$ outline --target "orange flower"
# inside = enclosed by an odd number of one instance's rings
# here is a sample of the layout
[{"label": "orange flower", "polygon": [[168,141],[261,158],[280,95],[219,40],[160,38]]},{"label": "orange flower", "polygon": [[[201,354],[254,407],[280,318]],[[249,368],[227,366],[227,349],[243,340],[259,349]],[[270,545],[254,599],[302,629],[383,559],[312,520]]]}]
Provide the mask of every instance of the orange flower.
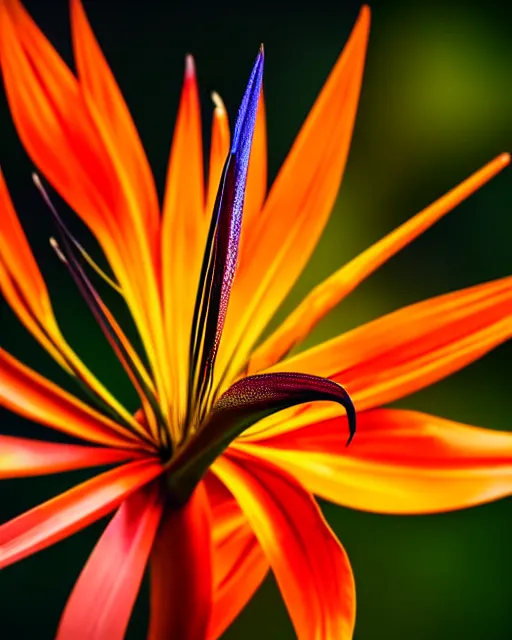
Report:
[{"label": "orange flower", "polygon": [[[412,305],[289,358],[288,354],[323,316],[378,267],[505,167],[510,157],[503,154],[339,270],[309,294],[282,326],[256,348],[259,336],[305,266],[328,219],[345,166],[360,91],[369,25],[369,9],[364,7],[349,40],[268,194],[266,190],[266,131],[261,89],[263,51],[257,56],[231,140],[223,103],[215,97],[208,188],[204,188],[200,116],[193,61],[188,58],[162,213],[144,151],[121,94],[93,36],[79,0],[70,1],[77,78],[68,69],[17,0],[0,0],[0,56],[7,96],[18,133],[34,164],[94,233],[113,271],[115,282],[100,271],[70,233],[37,178],[36,183],[50,206],[59,238],[51,243],[95,316],[140,397],[141,408],[134,417],[107,390],[74,352],[60,331],[47,290],[0,175],[0,284],[4,297],[30,333],[91,396],[91,407],[0,350],[0,403],[13,411],[88,444],[57,444],[0,435],[0,477],[25,477],[109,464],[114,467],[0,526],[0,568],[61,540],[108,513],[115,512],[78,579],[63,614],[57,638],[123,638],[147,561],[151,569],[150,639],[217,639],[256,591],[271,566],[300,639],[351,639],[356,615],[354,581],[347,555],[323,518],[312,494],[355,508],[386,513],[430,513],[462,508],[512,493],[512,436],[413,412],[382,407],[456,371],[509,338],[512,332],[512,278],[505,278]],[[92,267],[127,301],[147,356],[141,359],[98,294],[89,276]],[[347,449],[342,427],[355,432],[354,404],[358,415],[358,435]]]}]

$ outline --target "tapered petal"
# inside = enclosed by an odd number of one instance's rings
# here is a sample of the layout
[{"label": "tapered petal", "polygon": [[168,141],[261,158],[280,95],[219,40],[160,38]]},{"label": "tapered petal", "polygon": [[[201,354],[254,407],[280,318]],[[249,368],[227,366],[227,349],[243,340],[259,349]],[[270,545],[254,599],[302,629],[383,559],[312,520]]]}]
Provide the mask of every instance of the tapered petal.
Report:
[{"label": "tapered petal", "polygon": [[162,234],[162,276],[165,322],[169,343],[169,356],[173,377],[174,399],[175,409],[185,409],[190,333],[195,300],[209,220],[204,211],[205,205],[200,107],[194,61],[191,56],[187,56],[184,81],[169,163],[163,211]]},{"label": "tapered petal", "polygon": [[127,423],[134,425],[131,416],[86,367],[77,355],[69,346],[62,335],[56,322],[47,289],[25,235],[17,217],[1,171],[0,172],[0,288],[7,301],[22,323],[61,366],[84,383],[99,398],[110,407]]},{"label": "tapered petal", "polygon": [[251,598],[267,574],[268,562],[246,518],[235,499],[212,473],[207,473],[205,480],[212,515],[213,571],[213,602],[207,636],[208,640],[217,640]]},{"label": "tapered petal", "polygon": [[349,262],[312,290],[276,331],[252,354],[249,366],[249,372],[257,372],[271,366],[283,357],[311,331],[318,321],[381,265],[491,179],[510,163],[509,154],[502,154],[446,194]]},{"label": "tapered petal", "polygon": [[77,532],[115,509],[123,500],[137,489],[152,480],[162,472],[162,467],[156,458],[131,462],[97,476],[34,508],[0,526],[0,569],[5,567],[49,546]]},{"label": "tapered petal", "polygon": [[263,549],[273,570],[296,631],[299,640],[351,640],[353,631],[355,612],[355,590],[353,576],[347,555],[327,524],[314,500],[292,477],[265,461],[248,455],[234,457],[230,454],[215,461],[214,471],[238,501]]},{"label": "tapered petal", "polygon": [[363,72],[370,18],[369,8],[364,6],[346,46],[300,132],[270,191],[263,210],[256,220],[257,227],[253,232],[248,229],[248,240],[239,267],[230,306],[223,343],[218,363],[220,377],[227,365],[234,374],[243,367],[256,340],[296,281],[309,259],[326,224],[337,195],[348,154],[354,124]]},{"label": "tapered petal", "polygon": [[210,220],[213,211],[222,173],[226,158],[229,152],[230,144],[230,134],[228,116],[223,102],[218,94],[214,93],[212,96],[215,106],[213,114],[211,140],[210,157],[208,176],[208,185],[206,205],[206,216]]},{"label": "tapered petal", "polygon": [[472,427],[430,415],[412,411],[388,409],[378,409],[360,413],[358,436],[351,447],[346,448],[339,434],[339,420],[327,420],[251,445],[248,450],[267,459],[295,476],[313,493],[347,507],[382,513],[414,514],[442,512],[471,506],[503,497],[512,494],[512,433]]},{"label": "tapered petal", "polygon": [[162,523],[157,536],[151,558],[150,573],[150,623],[148,640],[168,640],[172,638],[183,640],[204,640],[208,626],[212,600],[211,539],[211,516],[206,491],[203,484],[199,484],[192,496],[182,508],[169,507],[164,514]]},{"label": "tapered petal", "polygon": [[25,417],[72,436],[104,445],[125,448],[143,448],[147,446],[128,430],[89,407],[67,392],[22,364],[0,348],[0,404]]},{"label": "tapered petal", "polygon": [[406,396],[443,378],[469,364],[512,336],[512,276],[426,300],[399,310],[360,327],[276,365],[270,370],[293,370],[328,377],[343,384],[351,395],[357,410],[373,408]]},{"label": "tapered petal", "polygon": [[127,450],[54,443],[4,435],[0,435],[0,479],[41,475],[124,462],[132,458],[141,457],[142,453],[132,452]]},{"label": "tapered petal", "polygon": [[162,393],[166,392],[162,358],[165,350],[155,267],[157,257],[152,255],[143,225],[135,223],[139,214],[130,179],[101,114],[89,94],[83,91],[77,80],[17,0],[7,0],[0,4],[0,57],[4,82],[12,116],[21,139],[32,160],[41,170],[53,186],[90,228],[97,238],[111,265],[135,320]]},{"label": "tapered petal", "polygon": [[159,218],[159,205],[153,177],[137,131],[118,86],[95,38],[82,6],[81,0],[71,0],[71,20],[75,58],[81,89],[94,104],[108,129],[116,150],[122,158],[127,177],[136,206],[132,210],[137,216],[133,223],[140,222],[138,228],[146,234],[153,252],[158,256]]},{"label": "tapered petal", "polygon": [[163,511],[163,504],[158,485],[154,483],[147,487],[143,487],[127,498],[120,506],[91,554],[74,587],[61,618],[56,640],[74,640],[81,638],[92,640],[123,640],[144,573]]}]

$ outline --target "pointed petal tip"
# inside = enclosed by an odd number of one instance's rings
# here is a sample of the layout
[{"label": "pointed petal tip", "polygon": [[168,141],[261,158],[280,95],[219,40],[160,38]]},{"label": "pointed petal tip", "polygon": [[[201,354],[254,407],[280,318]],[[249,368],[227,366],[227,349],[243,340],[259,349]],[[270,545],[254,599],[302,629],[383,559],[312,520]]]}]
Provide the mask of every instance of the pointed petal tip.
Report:
[{"label": "pointed petal tip", "polygon": [[502,167],[504,167],[510,164],[511,158],[510,153],[506,152],[501,154],[500,154],[497,159],[497,160]]},{"label": "pointed petal tip", "polygon": [[214,104],[216,110],[218,110],[224,113],[226,111],[224,103],[222,99],[219,94],[215,91],[212,91],[211,96],[211,98]]},{"label": "pointed petal tip", "polygon": [[195,68],[195,62],[193,56],[189,53],[187,53],[185,57],[185,79],[191,79],[195,78],[196,73]]},{"label": "pointed petal tip", "polygon": [[359,20],[364,20],[364,21],[369,23],[371,19],[371,10],[369,5],[363,4],[360,10],[359,16]]}]

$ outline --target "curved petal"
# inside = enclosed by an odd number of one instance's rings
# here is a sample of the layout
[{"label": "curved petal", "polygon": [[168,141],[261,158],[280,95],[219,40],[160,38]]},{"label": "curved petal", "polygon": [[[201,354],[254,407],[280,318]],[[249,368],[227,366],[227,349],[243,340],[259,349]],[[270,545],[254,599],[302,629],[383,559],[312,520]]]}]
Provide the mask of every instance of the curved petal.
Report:
[{"label": "curved petal", "polygon": [[440,296],[403,308],[277,364],[269,371],[294,370],[330,378],[343,384],[351,396],[358,411],[373,408],[406,396],[447,376],[477,359],[512,335],[512,276]]},{"label": "curved petal", "polygon": [[271,189],[262,212],[257,219],[257,229],[248,230],[248,239],[239,266],[230,304],[222,350],[219,354],[219,377],[226,366],[235,374],[244,365],[256,340],[301,273],[315,247],[328,219],[338,191],[348,154],[361,86],[370,18],[369,7],[363,7],[350,38],[312,109]]},{"label": "curved petal", "polygon": [[184,411],[186,407],[186,383],[188,379],[187,365],[189,356],[190,330],[209,220],[204,211],[205,206],[201,122],[198,92],[194,62],[192,56],[187,56],[184,82],[174,134],[167,176],[162,221],[162,283],[166,331],[169,338],[169,359],[173,374],[175,409]]},{"label": "curved petal", "polygon": [[56,473],[84,468],[113,464],[140,457],[142,454],[126,450],[55,443],[4,435],[0,435],[0,479],[33,476]]},{"label": "curved petal", "polygon": [[97,476],[34,508],[0,526],[0,569],[5,567],[49,546],[77,532],[110,512],[135,490],[152,480],[162,472],[162,467],[154,458],[131,462]]},{"label": "curved petal", "polygon": [[56,638],[60,640],[75,640],[80,637],[90,640],[123,640],[129,620],[140,586],[162,514],[163,508],[158,486],[154,483],[147,487],[143,487],[127,498],[121,505],[92,552],[73,589],[61,618]]},{"label": "curved petal", "polygon": [[204,640],[208,625],[212,599],[211,546],[211,518],[206,491],[201,482],[187,503],[180,508],[171,507],[165,511],[151,557],[150,574],[150,622],[148,640],[168,640],[172,638],[183,640]]},{"label": "curved petal", "polygon": [[215,463],[213,470],[235,497],[246,516],[270,563],[291,617],[299,640],[351,640],[353,631],[355,615],[355,585],[348,557],[323,518],[314,500],[291,476],[263,460],[246,454],[232,454],[220,457]]},{"label": "curved petal", "polygon": [[124,166],[133,190],[133,195],[137,205],[134,209],[140,218],[139,229],[145,233],[154,254],[158,256],[159,218],[159,207],[155,184],[143,147],[128,109],[113,75],[94,36],[80,0],[72,0],[70,5],[74,52],[81,87],[89,96],[107,126],[118,153],[122,157]]},{"label": "curved petal", "polygon": [[247,520],[235,499],[212,473],[208,473],[204,479],[212,514],[213,570],[213,600],[207,636],[208,640],[215,640],[221,636],[225,630],[249,601],[262,582],[268,571],[268,562]]},{"label": "curved petal", "polygon": [[76,354],[69,346],[60,331],[55,318],[47,289],[25,235],[17,217],[0,169],[0,288],[8,303],[26,328],[64,369],[84,382],[101,400],[109,405],[126,423],[130,423],[136,428],[131,415],[108,391],[87,368]]},{"label": "curved petal", "polygon": [[265,458],[297,477],[310,491],[324,498],[347,507],[382,513],[409,514],[433,513],[454,510],[494,500],[512,494],[512,433],[472,427],[437,417],[412,411],[388,409],[377,409],[359,414],[358,436],[350,447],[346,448],[340,432],[340,420],[326,420],[243,448]]},{"label": "curved petal", "polygon": [[276,331],[261,345],[253,352],[249,365],[249,372],[256,372],[271,366],[287,354],[293,347],[304,339],[320,319],[322,318],[365,279],[385,262],[473,193],[480,188],[510,163],[510,154],[501,154],[467,179],[383,238],[341,268],[312,290]]},{"label": "curved petal", "polygon": [[77,399],[24,365],[0,348],[0,404],[25,417],[72,436],[108,446],[124,448],[144,448],[148,446],[126,429],[92,409]]},{"label": "curved petal", "polygon": [[29,155],[52,185],[86,223],[97,238],[111,265],[135,320],[162,394],[165,390],[165,373],[162,369],[163,339],[155,266],[156,257],[151,255],[146,235],[135,222],[137,218],[137,205],[129,177],[102,116],[90,95],[83,91],[77,80],[17,0],[7,0],[0,4],[0,55],[3,77],[10,108],[18,133]]}]

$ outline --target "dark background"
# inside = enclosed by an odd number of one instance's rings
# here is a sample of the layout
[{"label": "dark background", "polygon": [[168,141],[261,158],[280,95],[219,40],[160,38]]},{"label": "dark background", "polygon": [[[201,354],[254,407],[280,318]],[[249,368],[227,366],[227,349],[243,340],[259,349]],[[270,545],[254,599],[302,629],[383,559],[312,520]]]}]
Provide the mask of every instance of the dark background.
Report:
[{"label": "dark background", "polygon": [[[280,313],[280,318],[311,286],[502,151],[512,151],[511,15],[503,2],[434,3],[394,1],[372,3],[373,23],[361,104],[346,175],[329,227],[308,269]],[[212,111],[209,95],[213,88],[223,96],[232,120],[260,41],[266,46],[265,86],[268,120],[270,177],[274,176],[301,123],[344,44],[359,9],[359,3],[316,0],[307,3],[147,2],[104,2],[85,0],[86,10],[131,109],[162,192],[168,152],[181,84],[185,52],[195,54],[207,136]],[[353,563],[358,589],[357,640],[481,638],[487,640],[512,638],[511,573],[512,501],[508,500],[456,513],[425,517],[385,517],[322,505]],[[308,343],[315,342],[411,302],[511,273],[512,189],[510,168],[370,278],[319,326]],[[3,96],[0,106],[1,161],[18,210],[49,284],[62,327],[83,357],[128,406],[135,408],[135,398],[48,246],[49,216],[29,181],[32,168],[16,137]],[[51,638],[68,594],[105,521],[0,573],[0,638]],[[452,377],[397,404],[496,429],[511,429],[510,370],[512,348],[508,344]],[[231,638],[287,639],[295,637],[273,578],[269,579],[225,636]],[[0,521],[6,520],[88,476],[79,472],[46,478],[3,482],[0,495]],[[1,304],[1,345],[57,382],[69,387],[69,382]],[[71,63],[67,2],[30,1],[26,6],[65,58]],[[0,416],[1,431],[48,438],[45,430],[4,412]],[[133,615],[128,638],[144,638],[147,620],[147,594],[144,588]],[[91,239],[76,226],[85,243]]]}]

